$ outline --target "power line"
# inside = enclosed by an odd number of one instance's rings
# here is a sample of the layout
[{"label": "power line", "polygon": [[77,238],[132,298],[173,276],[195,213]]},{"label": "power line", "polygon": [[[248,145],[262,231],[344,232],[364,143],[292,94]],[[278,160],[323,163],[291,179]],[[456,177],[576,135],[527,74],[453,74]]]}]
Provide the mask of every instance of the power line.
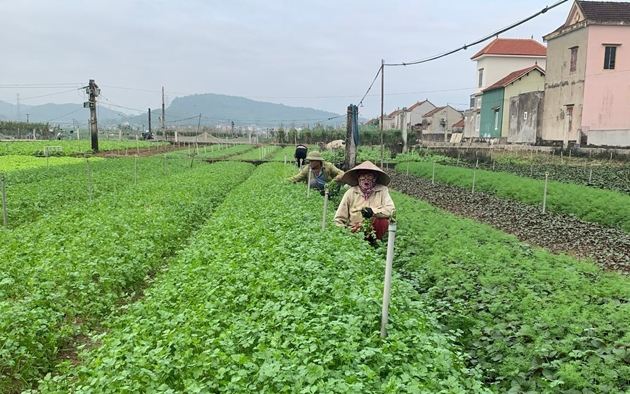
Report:
[{"label": "power line", "polygon": [[46,94],[42,95],[26,97],[20,98],[23,100],[33,99],[38,98],[50,96],[55,95],[62,94],[70,92],[73,92],[79,89],[69,89],[71,90],[66,90],[64,91]]},{"label": "power line", "polygon": [[72,114],[79,111],[83,109],[83,107],[82,107],[68,113],[52,119],[46,121],[46,123],[59,119]]},{"label": "power line", "polygon": [[409,62],[385,64],[385,66],[403,66],[414,65],[428,62],[442,58],[468,48],[479,44],[508,31],[525,23],[564,3],[569,0],[559,0],[559,1],[550,6],[546,6],[540,11],[522,20],[512,24],[480,39],[456,49],[444,53],[419,60]]},{"label": "power line", "polygon": [[61,83],[57,84],[8,84],[0,85],[0,89],[52,89],[67,88],[70,86],[74,86],[81,85],[80,83]]},{"label": "power line", "polygon": [[363,101],[367,96],[383,69],[382,65],[378,70],[375,77],[364,95],[361,99],[357,107],[361,107]]}]

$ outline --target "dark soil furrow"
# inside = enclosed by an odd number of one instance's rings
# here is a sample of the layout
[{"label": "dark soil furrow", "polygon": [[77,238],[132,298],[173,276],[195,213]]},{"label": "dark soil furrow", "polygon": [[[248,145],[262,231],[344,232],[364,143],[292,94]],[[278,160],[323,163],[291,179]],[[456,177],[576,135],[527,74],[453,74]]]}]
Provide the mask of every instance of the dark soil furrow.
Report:
[{"label": "dark soil furrow", "polygon": [[581,259],[592,259],[604,269],[630,273],[630,234],[623,231],[605,227],[597,224],[586,222],[573,216],[548,212],[543,214],[540,208],[509,200],[498,198],[487,194],[479,193],[472,194],[471,190],[437,183],[433,184],[429,180],[393,171],[389,171],[392,181],[390,187],[406,194],[426,201],[432,205],[457,215],[474,219],[516,236],[522,241],[545,248],[555,253],[563,253]]}]

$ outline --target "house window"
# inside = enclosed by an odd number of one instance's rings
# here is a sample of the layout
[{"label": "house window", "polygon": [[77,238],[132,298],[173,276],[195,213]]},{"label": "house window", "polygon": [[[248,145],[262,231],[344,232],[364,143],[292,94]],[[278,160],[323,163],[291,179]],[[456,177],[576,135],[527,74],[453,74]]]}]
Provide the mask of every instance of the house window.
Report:
[{"label": "house window", "polygon": [[528,114],[528,112],[524,112],[523,119],[526,120],[527,120]]},{"label": "house window", "polygon": [[570,48],[571,52],[570,67],[570,72],[572,73],[576,72],[577,64],[578,47],[572,47],[574,48]]},{"label": "house window", "polygon": [[481,108],[482,101],[482,97],[480,95],[477,99],[477,104],[476,108],[479,109]]},{"label": "house window", "polygon": [[478,86],[480,89],[483,85],[483,79],[484,69],[479,69],[478,74]]},{"label": "house window", "polygon": [[494,128],[494,130],[498,130],[499,120],[499,111],[497,110],[495,110]]},{"label": "house window", "polygon": [[604,69],[610,70],[614,70],[615,68],[616,52],[617,47],[615,46],[607,46],[606,45],[605,50]]}]

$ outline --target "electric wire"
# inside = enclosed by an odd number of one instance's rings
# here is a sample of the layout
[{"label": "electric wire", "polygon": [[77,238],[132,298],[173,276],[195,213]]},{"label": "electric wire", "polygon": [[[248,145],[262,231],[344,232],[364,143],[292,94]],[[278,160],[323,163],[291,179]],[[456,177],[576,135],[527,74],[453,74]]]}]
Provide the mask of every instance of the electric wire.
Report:
[{"label": "electric wire", "polygon": [[45,123],[51,122],[55,120],[59,119],[72,114],[79,111],[80,110],[85,109],[82,107],[73,111],[55,118],[45,121]]},{"label": "electric wire", "polygon": [[358,107],[362,107],[363,100],[365,99],[372,88],[374,84],[383,70],[383,66],[381,66],[378,70],[375,77],[364,95],[361,99],[357,106]]},{"label": "electric wire", "polygon": [[444,53],[427,58],[410,62],[392,63],[386,63],[385,66],[390,66],[388,67],[415,65],[432,61],[445,57],[479,44],[506,32],[527,22],[568,1],[569,0],[560,0],[550,6],[546,6],[540,11],[520,21],[514,23],[497,31],[486,36],[471,43]]}]

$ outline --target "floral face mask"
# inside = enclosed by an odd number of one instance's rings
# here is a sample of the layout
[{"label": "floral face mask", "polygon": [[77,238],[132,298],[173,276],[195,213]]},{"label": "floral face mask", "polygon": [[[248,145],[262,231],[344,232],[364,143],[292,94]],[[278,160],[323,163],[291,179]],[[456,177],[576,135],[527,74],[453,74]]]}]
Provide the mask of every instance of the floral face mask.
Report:
[{"label": "floral face mask", "polygon": [[370,197],[374,190],[376,185],[376,178],[375,174],[371,173],[363,173],[358,176],[358,185],[364,196],[366,200]]}]

